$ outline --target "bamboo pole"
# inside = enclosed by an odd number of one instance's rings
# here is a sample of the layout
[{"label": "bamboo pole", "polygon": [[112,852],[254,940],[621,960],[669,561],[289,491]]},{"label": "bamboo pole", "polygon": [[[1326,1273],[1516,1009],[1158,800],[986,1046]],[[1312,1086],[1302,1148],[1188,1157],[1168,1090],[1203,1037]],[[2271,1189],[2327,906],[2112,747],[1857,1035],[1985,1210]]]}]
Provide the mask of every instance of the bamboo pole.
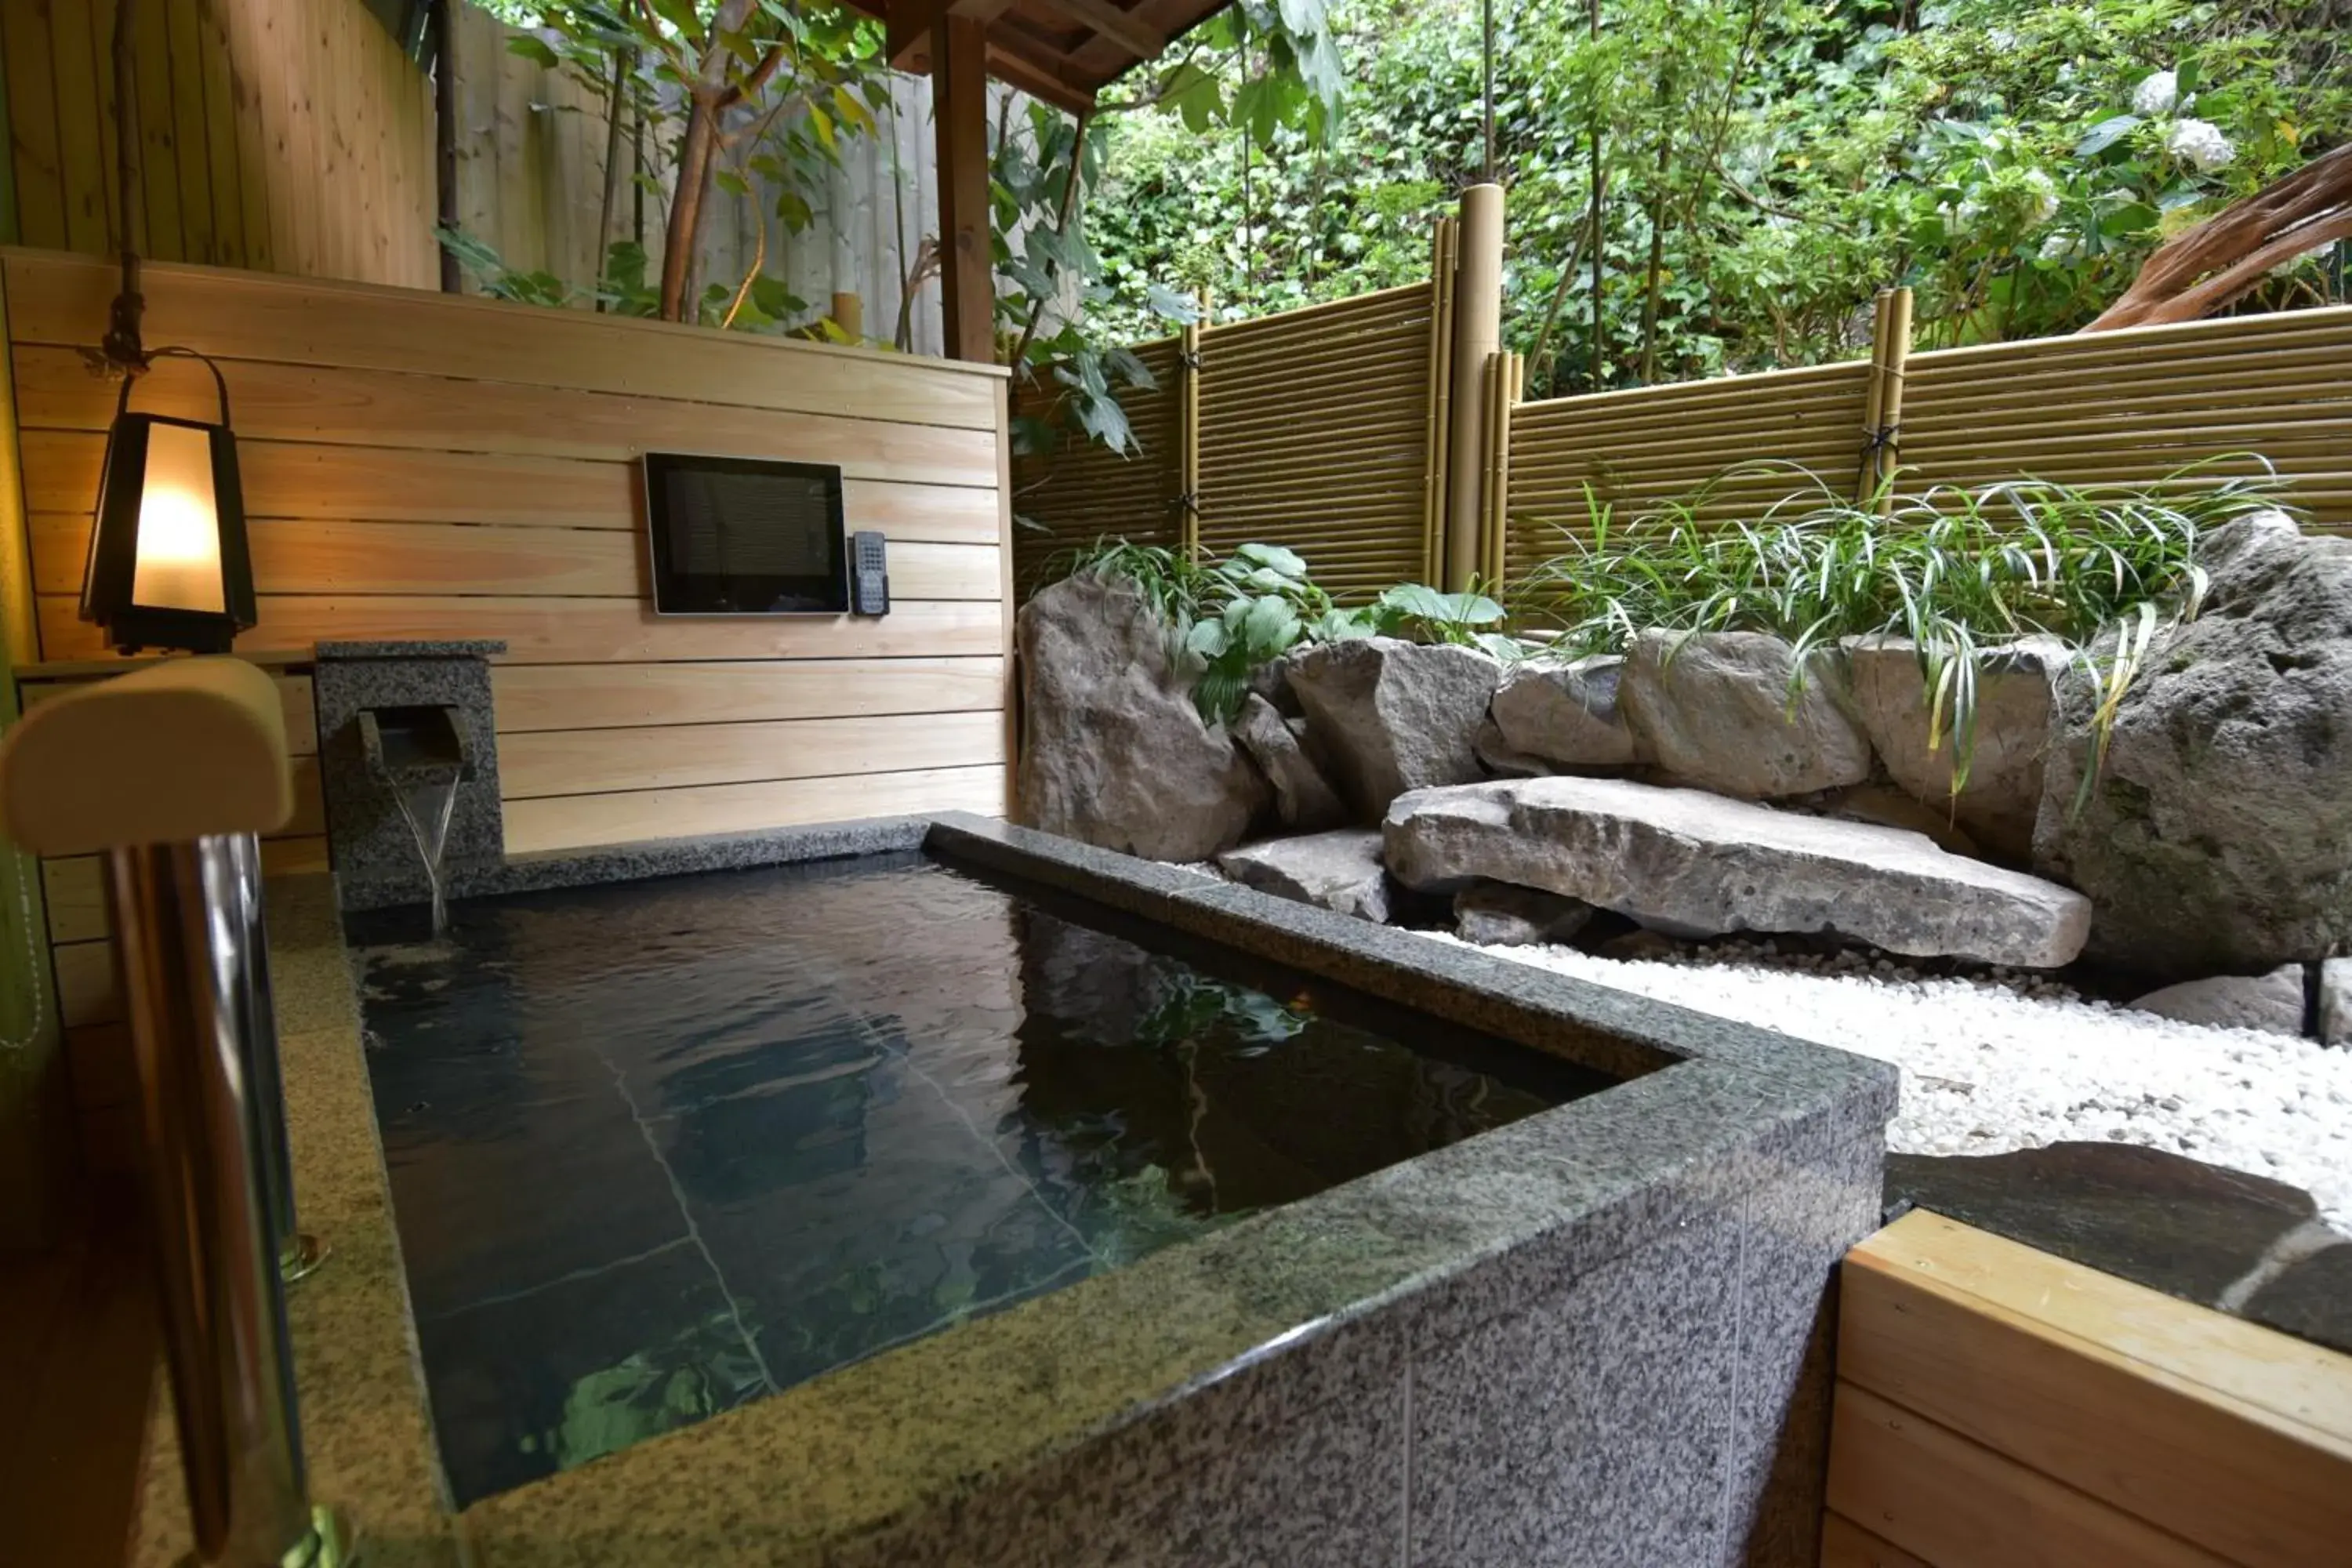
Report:
[{"label": "bamboo pole", "polygon": [[1483,520],[1481,572],[1489,589],[1501,584],[1507,566],[1510,472],[1510,433],[1513,413],[1523,379],[1523,360],[1517,353],[1500,351],[1490,356],[1486,401],[1486,413],[1482,484]]},{"label": "bamboo pole", "polygon": [[[1457,455],[1481,452],[1487,358],[1499,347],[1505,195],[1499,185],[1479,184],[1462,192],[1454,305],[1454,397],[1449,450]],[[1475,462],[1455,461],[1449,466],[1444,587],[1462,592],[1477,570],[1480,559],[1481,472]]]},{"label": "bamboo pole", "polygon": [[1454,324],[1454,288],[1458,254],[1458,230],[1455,218],[1439,217],[1433,237],[1431,347],[1428,366],[1427,454],[1424,484],[1424,536],[1421,581],[1427,584],[1440,579],[1445,563],[1445,521],[1450,500],[1452,351]]},{"label": "bamboo pole", "polygon": [[1200,531],[1202,346],[1213,301],[1209,289],[1204,284],[1198,291],[1198,313],[1194,321],[1184,325],[1180,335],[1178,356],[1181,395],[1179,407],[1180,456],[1177,499],[1180,548],[1188,557],[1199,554]]},{"label": "bamboo pole", "polygon": [[1895,289],[1889,309],[1885,350],[1882,356],[1880,422],[1873,446],[1874,490],[1879,493],[1879,509],[1883,514],[1891,506],[1891,481],[1899,464],[1902,424],[1907,367],[1913,328],[1913,290],[1906,287]]},{"label": "bamboo pole", "polygon": [[1877,477],[1876,454],[1885,395],[1885,358],[1892,309],[1893,290],[1880,288],[1874,297],[1874,313],[1862,433],[1863,440],[1853,496],[1857,504],[1868,503],[1875,489]]}]

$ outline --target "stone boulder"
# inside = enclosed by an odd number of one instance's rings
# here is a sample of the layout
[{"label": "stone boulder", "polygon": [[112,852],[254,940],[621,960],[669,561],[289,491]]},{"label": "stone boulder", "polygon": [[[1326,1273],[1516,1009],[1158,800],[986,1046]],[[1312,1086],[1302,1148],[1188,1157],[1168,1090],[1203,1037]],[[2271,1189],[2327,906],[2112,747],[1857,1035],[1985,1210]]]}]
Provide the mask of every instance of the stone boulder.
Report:
[{"label": "stone boulder", "polygon": [[1273,788],[1276,814],[1283,826],[1306,834],[1330,828],[1349,820],[1349,810],[1304,749],[1289,723],[1266,698],[1254,691],[1248,695],[1232,730],[1235,740],[1252,757]]},{"label": "stone boulder", "polygon": [[1287,656],[1285,671],[1307,721],[1310,741],[1328,763],[1332,781],[1363,820],[1376,821],[1390,801],[1408,790],[1476,780],[1484,776],[1473,745],[1504,670],[1499,661],[1480,650],[1452,645],[1422,645],[1385,637],[1318,645]]},{"label": "stone boulder", "polygon": [[1268,840],[1228,851],[1218,857],[1218,865],[1231,879],[1269,893],[1381,923],[1389,916],[1388,888],[1380,831],[1368,828],[1345,828],[1301,837]]},{"label": "stone boulder", "polygon": [[1894,782],[1920,802],[1944,813],[1990,856],[2018,866],[2030,864],[2057,701],[2056,685],[2071,663],[2065,645],[2053,638],[2033,638],[1985,648],[1979,668],[1970,764],[1966,786],[1955,799],[1951,791],[1957,748],[1948,724],[1930,751],[1930,703],[1914,642],[1884,637],[1851,639],[1845,644],[1855,705],[1872,744]]},{"label": "stone boulder", "polygon": [[2335,1047],[2352,1044],[2352,958],[2331,958],[2319,965],[2316,1022],[2318,1035],[2323,1043]]},{"label": "stone boulder", "polygon": [[1657,787],[1623,780],[1562,776],[1420,791],[1396,800],[1384,821],[1384,851],[1391,872],[1411,889],[1480,877],[1543,889],[1622,913],[1643,923],[1701,931],[1830,932],[1911,956],[1946,955],[2021,967],[2060,967],[2078,955],[2090,926],[2091,906],[2078,893],[2032,876],[1947,854],[1919,833],[1781,811],[1695,790]]},{"label": "stone boulder", "polygon": [[2302,535],[2288,517],[2273,511],[2248,517],[2210,534],[2199,554],[2210,585],[2199,619],[2158,637],[2117,709],[2104,763],[2079,812],[2074,808],[2090,752],[2095,696],[2085,678],[2071,674],[2061,685],[2063,731],[2049,752],[2035,843],[2035,869],[2080,888],[2098,908],[2090,951],[2117,964],[2158,973],[2260,973],[2285,962],[2319,960],[2352,946],[2352,539]]},{"label": "stone boulder", "polygon": [[1604,654],[1570,661],[1535,660],[1510,668],[1494,695],[1489,710],[1502,754],[1532,759],[1554,768],[1570,770],[1622,767],[1647,760],[1618,702],[1623,658]]},{"label": "stone boulder", "polygon": [[1080,576],[1048,586],[1024,605],[1015,623],[1023,688],[1024,737],[1018,774],[1019,817],[1025,825],[1102,847],[1162,860],[1200,861],[1238,842],[1270,799],[1267,784],[1223,728],[1204,723],[1192,702],[1190,675],[1172,656],[1165,630],[1129,584]]},{"label": "stone boulder", "polygon": [[1582,930],[1594,913],[1591,905],[1532,888],[1500,882],[1481,881],[1460,889],[1454,897],[1455,934],[1464,942],[1482,946],[1513,946],[1567,942]]},{"label": "stone boulder", "polygon": [[2304,1033],[2305,1008],[2305,965],[2286,964],[2262,975],[2222,975],[2179,983],[2143,995],[2130,1004],[2131,1009],[2192,1024],[2298,1036]]},{"label": "stone boulder", "polygon": [[1617,691],[1633,732],[1646,743],[1657,765],[1678,782],[1743,799],[1767,799],[1808,794],[1860,784],[1872,773],[1872,748],[1854,715],[1843,660],[1832,650],[1820,650],[1809,660],[1804,690],[1792,701],[1789,691],[1796,660],[1791,644],[1767,633],[1727,632],[1685,635],[1652,629],[1635,635]]}]

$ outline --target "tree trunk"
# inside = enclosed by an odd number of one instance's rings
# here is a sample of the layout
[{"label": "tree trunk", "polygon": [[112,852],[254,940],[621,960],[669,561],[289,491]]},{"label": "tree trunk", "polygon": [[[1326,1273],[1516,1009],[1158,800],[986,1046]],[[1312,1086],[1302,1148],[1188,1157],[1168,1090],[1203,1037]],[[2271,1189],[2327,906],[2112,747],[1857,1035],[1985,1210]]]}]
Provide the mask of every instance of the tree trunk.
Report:
[{"label": "tree trunk", "polygon": [[[1603,238],[1605,188],[1603,165],[1602,117],[1599,97],[1600,88],[1596,71],[1591,128],[1591,205],[1590,258],[1591,271],[1591,390],[1601,391],[1605,384],[1605,361],[1602,290],[1604,258]],[[1601,23],[1601,0],[1589,0],[1589,37],[1597,43]]]},{"label": "tree trunk", "polygon": [[622,174],[624,91],[635,57],[634,49],[615,50],[611,88],[606,106],[608,121],[604,158],[604,175],[593,261],[598,289],[595,308],[600,313],[606,309],[603,288],[606,276],[606,256]]},{"label": "tree trunk", "polygon": [[1670,69],[1663,76],[1660,95],[1660,118],[1654,187],[1649,205],[1650,237],[1642,324],[1641,384],[1653,384],[1655,377],[1657,324],[1660,311],[1668,182],[1671,173],[1673,73]]},{"label": "tree trunk", "polygon": [[716,170],[719,112],[735,97],[727,90],[731,51],[726,40],[742,33],[755,0],[722,0],[704,35],[706,41],[696,81],[688,89],[688,110],[668,213],[661,284],[660,314],[665,321],[693,321],[698,318],[694,273],[707,194]]}]

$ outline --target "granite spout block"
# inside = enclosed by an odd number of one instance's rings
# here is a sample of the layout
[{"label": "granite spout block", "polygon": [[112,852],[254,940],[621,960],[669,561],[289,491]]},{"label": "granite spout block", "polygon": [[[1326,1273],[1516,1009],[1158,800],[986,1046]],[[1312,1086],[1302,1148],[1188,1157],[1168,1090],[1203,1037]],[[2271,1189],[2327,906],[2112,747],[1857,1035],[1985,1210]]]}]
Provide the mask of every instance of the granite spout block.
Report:
[{"label": "granite spout block", "polygon": [[323,642],[318,645],[314,677],[331,853],[345,910],[373,909],[427,901],[432,889],[416,843],[400,807],[404,791],[454,789],[442,858],[445,878],[492,870],[504,865],[503,838],[492,694],[488,660],[506,646],[495,641]]}]

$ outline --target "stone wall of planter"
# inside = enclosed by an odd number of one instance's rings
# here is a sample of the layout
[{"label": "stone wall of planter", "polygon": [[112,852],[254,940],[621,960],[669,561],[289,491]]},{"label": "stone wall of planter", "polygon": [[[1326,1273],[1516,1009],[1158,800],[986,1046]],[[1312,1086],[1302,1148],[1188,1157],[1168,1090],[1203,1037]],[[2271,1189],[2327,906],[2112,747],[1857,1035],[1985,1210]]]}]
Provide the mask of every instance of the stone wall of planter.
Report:
[{"label": "stone wall of planter", "polygon": [[2215,531],[2200,552],[2211,586],[2200,618],[2162,636],[2116,713],[2104,764],[2087,786],[2095,690],[2064,647],[2036,638],[1987,652],[1968,778],[1956,795],[1951,738],[1930,743],[1928,703],[1915,647],[1884,637],[1814,651],[1798,684],[1791,646],[1764,633],[1637,634],[1625,654],[1505,664],[1476,649],[1374,638],[1303,648],[1264,672],[1232,730],[1202,721],[1163,636],[1129,589],[1076,580],[1041,592],[1020,616],[1025,722],[1020,796],[1031,825],[1162,859],[1220,862],[1238,880],[1370,918],[1452,918],[1475,941],[1564,941],[1598,910],[1682,940],[1748,931],[1821,933],[1907,955],[2046,969],[2089,959],[2187,994],[2150,995],[2152,1010],[2257,1008],[2277,1026],[2352,1026],[2352,1005],[2322,1005],[2321,963],[2352,949],[2352,541],[2302,534],[2285,515],[2266,512]]}]

